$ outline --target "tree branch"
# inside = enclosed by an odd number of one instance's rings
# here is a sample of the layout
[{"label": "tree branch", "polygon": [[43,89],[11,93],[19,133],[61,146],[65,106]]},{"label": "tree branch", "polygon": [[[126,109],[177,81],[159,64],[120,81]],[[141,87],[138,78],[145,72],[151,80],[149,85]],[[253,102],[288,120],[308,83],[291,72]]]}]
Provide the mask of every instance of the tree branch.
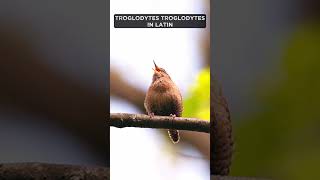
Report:
[{"label": "tree branch", "polygon": [[218,175],[228,175],[229,173],[232,160],[233,148],[232,121],[231,123],[230,113],[228,105],[226,98],[222,94],[221,86],[217,86],[215,82],[215,86],[211,86],[211,99],[210,104],[211,110],[211,129],[212,135],[211,133],[210,143],[211,147],[210,149],[211,153],[210,160],[210,170],[211,174]]},{"label": "tree branch", "polygon": [[151,117],[147,115],[141,114],[116,113],[111,113],[109,118],[110,126],[119,127],[117,128],[131,127],[150,128],[171,129],[184,130],[202,132],[206,133],[210,133],[210,122],[208,121],[198,119],[194,118],[174,117],[174,118],[170,116],[157,116]]},{"label": "tree branch", "polygon": [[[110,180],[110,171],[109,167],[93,167],[85,166],[69,165],[57,164],[39,163],[35,163],[29,162],[31,163],[10,163],[0,164],[0,179],[12,180],[21,179],[25,179],[44,180],[42,179],[51,180],[57,180],[55,179],[64,180],[80,180],[78,179],[94,180],[98,179],[101,180]],[[266,180],[268,179],[260,178],[232,177],[227,176],[211,176],[210,180]]]},{"label": "tree branch", "polygon": [[210,180],[271,180],[269,179],[262,178],[248,177],[239,177],[225,176],[211,175]]},{"label": "tree branch", "polygon": [[0,164],[0,179],[4,178],[5,179],[37,179],[35,180],[41,179],[52,180],[56,179],[67,180],[65,179],[72,180],[85,179],[92,180],[97,179],[106,180],[110,178],[109,168],[105,167],[89,167],[85,166],[67,165],[50,164],[44,163],[9,163],[7,164]]}]

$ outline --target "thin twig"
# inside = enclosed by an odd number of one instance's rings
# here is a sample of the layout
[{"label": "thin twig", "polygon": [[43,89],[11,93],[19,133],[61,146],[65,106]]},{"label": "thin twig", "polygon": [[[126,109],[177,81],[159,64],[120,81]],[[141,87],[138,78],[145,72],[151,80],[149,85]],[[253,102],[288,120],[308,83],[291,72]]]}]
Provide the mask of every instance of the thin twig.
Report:
[{"label": "thin twig", "polygon": [[119,127],[117,128],[132,127],[148,128],[171,129],[184,130],[202,132],[206,133],[210,133],[210,122],[205,120],[202,120],[194,118],[175,117],[167,116],[155,116],[151,117],[147,115],[141,114],[116,113],[111,113],[109,118],[110,126]]}]

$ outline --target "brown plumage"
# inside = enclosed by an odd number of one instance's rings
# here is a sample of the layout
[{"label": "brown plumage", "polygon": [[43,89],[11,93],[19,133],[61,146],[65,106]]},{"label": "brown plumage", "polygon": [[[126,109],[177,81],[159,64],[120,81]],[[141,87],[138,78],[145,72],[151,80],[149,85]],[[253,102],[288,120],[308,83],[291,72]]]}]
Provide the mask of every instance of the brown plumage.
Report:
[{"label": "brown plumage", "polygon": [[[178,88],[164,69],[157,66],[154,61],[155,67],[152,82],[149,88],[145,98],[144,105],[147,112],[150,116],[157,115],[164,116],[181,117],[182,112],[183,108],[182,101],[182,97],[180,92]],[[179,143],[179,134],[178,130],[170,129],[169,128],[168,132],[171,139],[173,143]]]}]

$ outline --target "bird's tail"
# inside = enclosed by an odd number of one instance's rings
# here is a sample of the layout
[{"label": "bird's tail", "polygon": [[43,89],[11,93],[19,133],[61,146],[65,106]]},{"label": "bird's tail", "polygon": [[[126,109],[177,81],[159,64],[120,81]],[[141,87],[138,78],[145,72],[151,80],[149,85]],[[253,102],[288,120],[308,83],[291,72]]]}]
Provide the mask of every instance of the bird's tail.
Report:
[{"label": "bird's tail", "polygon": [[179,131],[177,130],[169,129],[168,132],[170,138],[174,144],[178,143],[180,138],[179,133]]}]

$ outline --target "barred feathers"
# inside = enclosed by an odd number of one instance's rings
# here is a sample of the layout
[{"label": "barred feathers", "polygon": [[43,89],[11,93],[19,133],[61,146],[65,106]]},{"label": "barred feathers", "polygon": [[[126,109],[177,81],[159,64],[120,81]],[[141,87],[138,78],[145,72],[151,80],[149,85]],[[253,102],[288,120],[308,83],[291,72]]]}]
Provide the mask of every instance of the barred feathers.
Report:
[{"label": "barred feathers", "polygon": [[174,144],[178,143],[180,138],[179,133],[179,131],[177,130],[169,129],[168,132],[170,138]]}]

